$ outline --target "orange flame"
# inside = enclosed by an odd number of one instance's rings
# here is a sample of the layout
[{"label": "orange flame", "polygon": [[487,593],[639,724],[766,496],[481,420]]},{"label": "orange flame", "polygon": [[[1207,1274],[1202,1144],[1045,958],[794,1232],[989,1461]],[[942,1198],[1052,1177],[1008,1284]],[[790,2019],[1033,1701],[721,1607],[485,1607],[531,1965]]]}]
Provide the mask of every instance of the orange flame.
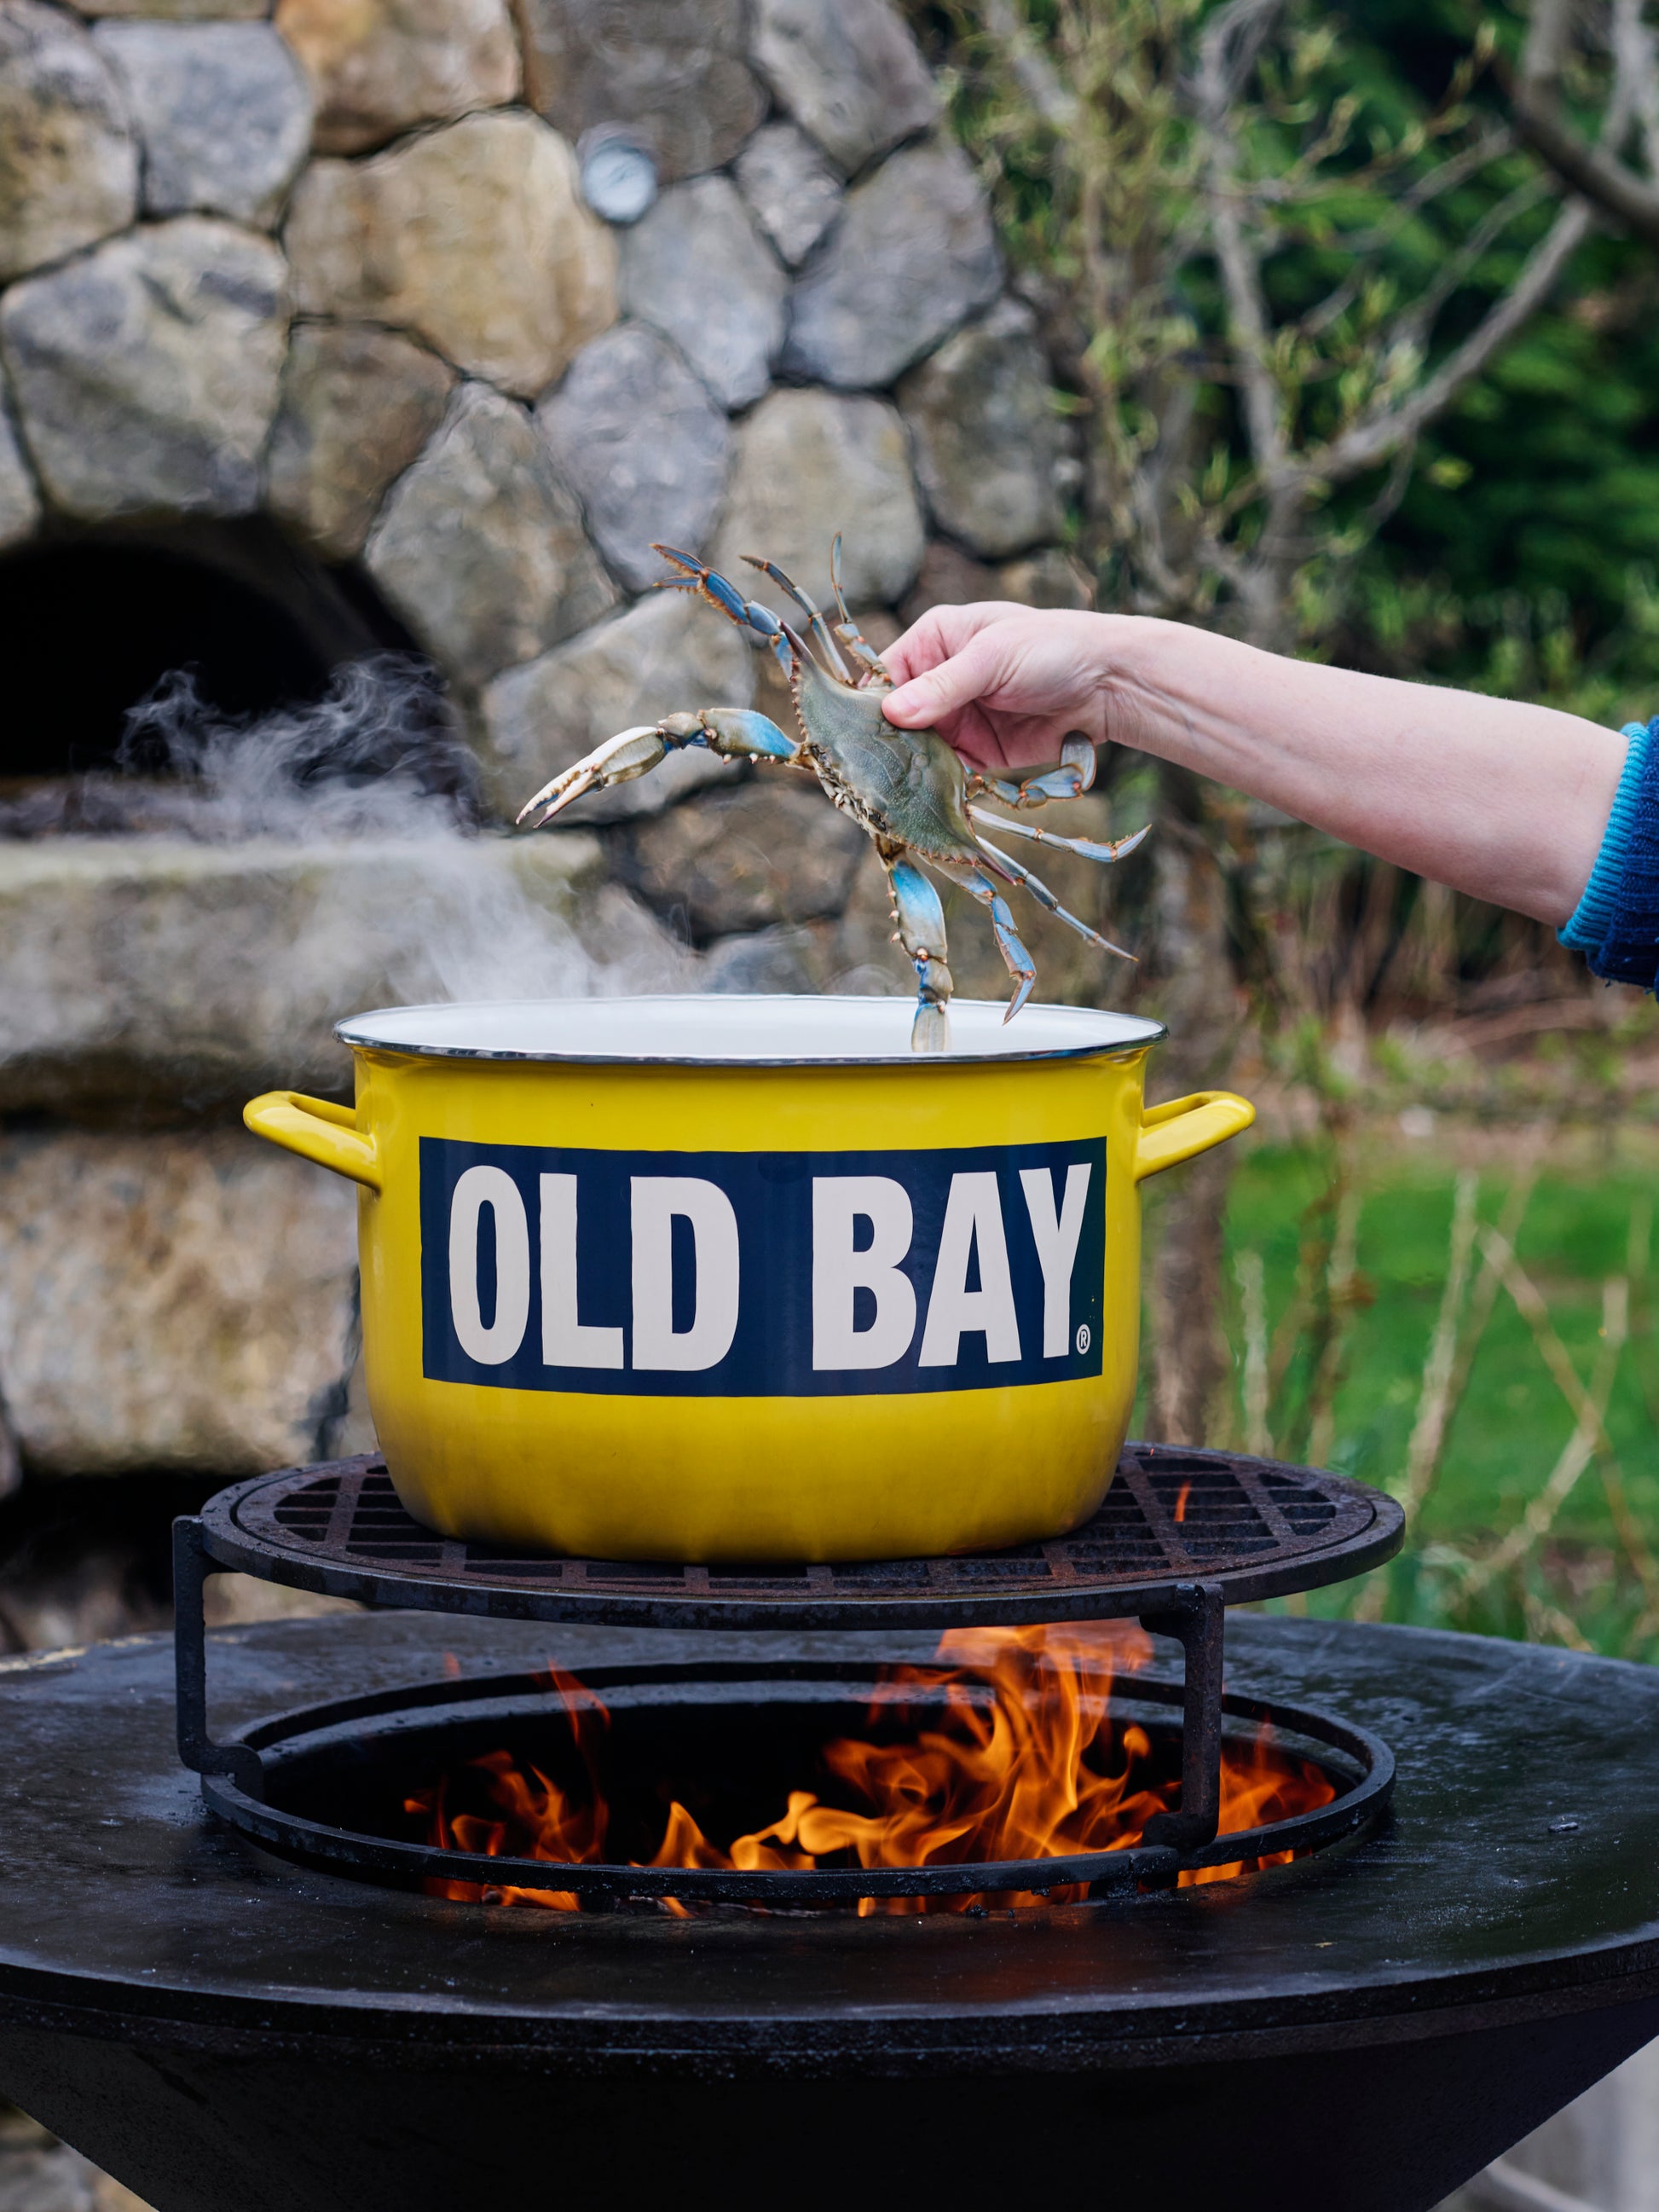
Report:
[{"label": "orange flame", "polygon": [[[671,1803],[662,1841],[645,1865],[762,1870],[807,1870],[824,1862],[885,1869],[1128,1850],[1139,1841],[1150,1817],[1178,1803],[1178,1783],[1155,1776],[1150,1738],[1138,1723],[1116,1729],[1108,1710],[1115,1674],[1146,1665],[1152,1639],[1139,1631],[1086,1626],[950,1632],[937,1654],[945,1670],[897,1665],[884,1668],[867,1718],[890,1729],[925,1700],[926,1718],[902,1740],[836,1739],[823,1749],[822,1764],[848,1802],[830,1803],[807,1788],[789,1790],[785,1811],[768,1826],[724,1844],[710,1838],[678,1799]],[[499,1818],[447,1811],[446,1782],[405,1799],[405,1812],[427,1816],[428,1841],[459,1851],[578,1863],[602,1862],[610,1811],[599,1772],[609,1712],[574,1677],[553,1668],[547,1678],[563,1705],[588,1787],[575,1796],[504,1749],[471,1762]],[[1336,1790],[1321,1769],[1278,1749],[1267,1728],[1223,1746],[1221,1831],[1234,1832],[1328,1803]],[[572,1892],[439,1879],[428,1889],[450,1899],[576,1910]],[[1035,1895],[862,1899],[860,1914],[1033,1904]],[[1182,1887],[1228,1879],[1247,1869],[1243,1862],[1182,1873]],[[1057,1903],[1080,1901],[1085,1889],[1064,1884],[1042,1894]],[[1286,1850],[1249,1862],[1250,1869],[1288,1862]]]}]

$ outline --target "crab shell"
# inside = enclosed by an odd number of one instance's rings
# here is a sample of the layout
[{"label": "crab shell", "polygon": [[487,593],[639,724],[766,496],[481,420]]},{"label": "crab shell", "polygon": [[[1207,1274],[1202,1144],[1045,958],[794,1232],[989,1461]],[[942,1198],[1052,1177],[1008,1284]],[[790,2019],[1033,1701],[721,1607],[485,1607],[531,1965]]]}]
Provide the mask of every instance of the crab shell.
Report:
[{"label": "crab shell", "polygon": [[860,688],[826,674],[803,648],[797,653],[797,672],[792,689],[801,736],[820,782],[833,800],[872,836],[886,858],[906,848],[923,858],[974,864],[981,856],[966,808],[967,775],[958,754],[934,731],[902,731],[886,720],[881,704],[886,687],[875,684]]}]

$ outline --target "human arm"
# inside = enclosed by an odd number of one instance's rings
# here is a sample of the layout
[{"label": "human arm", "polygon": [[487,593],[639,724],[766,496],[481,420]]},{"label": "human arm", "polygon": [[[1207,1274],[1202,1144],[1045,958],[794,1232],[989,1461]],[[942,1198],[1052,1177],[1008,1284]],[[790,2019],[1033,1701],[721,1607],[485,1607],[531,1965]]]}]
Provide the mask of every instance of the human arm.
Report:
[{"label": "human arm", "polygon": [[1344,841],[1426,877],[1559,927],[1573,914],[1595,866],[1626,761],[1626,738],[1559,710],[1291,660],[1196,628],[1143,617],[987,605],[932,610],[883,656],[900,685],[885,704],[898,726],[936,726],[973,764],[1000,771],[1053,758],[1066,732],[1133,746],[1249,793]]}]

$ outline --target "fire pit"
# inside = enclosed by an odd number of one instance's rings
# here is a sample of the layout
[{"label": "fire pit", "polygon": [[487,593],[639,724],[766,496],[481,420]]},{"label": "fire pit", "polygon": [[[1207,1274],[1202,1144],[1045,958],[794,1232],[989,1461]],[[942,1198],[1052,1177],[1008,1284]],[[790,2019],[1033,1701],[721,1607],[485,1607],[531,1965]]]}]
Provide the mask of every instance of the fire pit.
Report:
[{"label": "fire pit", "polygon": [[[1244,1836],[1148,1832],[1083,1889],[1077,1867],[942,1867],[952,1888],[928,1896],[919,1869],[890,1870],[911,1903],[860,1913],[878,1869],[653,1869],[626,1789],[653,1776],[687,1794],[713,1774],[709,1832],[756,1820],[825,1742],[854,1729],[880,1735],[879,1688],[897,1680],[920,1712],[939,1620],[963,1627],[998,1605],[1051,1620],[1101,1607],[1102,1565],[1060,1546],[1017,1559],[759,1577],[535,1561],[471,1559],[406,1522],[362,1462],[243,1485],[184,1531],[186,1574],[238,1547],[297,1580],[422,1607],[180,1638],[187,1692],[210,1655],[215,1729],[188,1697],[181,1717],[204,1782],[178,1766],[173,1656],[164,1638],[5,1663],[0,1689],[18,1813],[0,1835],[0,2088],[167,2212],[437,2212],[556,2187],[630,2206],[690,2193],[1004,2206],[1033,2187],[1078,2197],[1105,2183],[1188,2209],[1222,2201],[1249,2212],[1422,2212],[1659,2028],[1659,1676],[1581,1655],[1397,1629],[1235,1615],[1219,1737],[1243,1745],[1273,1715],[1280,1755],[1324,1772],[1347,1829],[1304,1832],[1294,1864],[1177,1887],[1182,1863],[1246,1856]],[[1168,1605],[1188,1574],[1234,1595],[1286,1574],[1334,1573],[1395,1540],[1387,1501],[1325,1475],[1140,1447],[1113,1491],[1126,1542],[1138,1515],[1150,1530],[1141,1584],[1189,1636],[1187,1684],[1121,1675],[1109,1698],[1172,1819],[1188,1817],[1193,1741],[1174,1724],[1211,1700],[1219,1608]],[[424,1828],[397,1835],[399,1793],[491,1750],[552,1759],[575,1677],[610,1707],[615,1850],[604,1860],[527,1871],[569,1890],[579,1911],[506,1910],[439,1897]],[[1230,1551],[1206,1534],[1199,1489],[1236,1500]],[[455,1853],[475,1889],[507,1867]],[[702,1625],[687,1632],[645,1625],[678,1607]],[[1392,1804],[1386,1796],[1385,1735],[1401,1757]]]}]

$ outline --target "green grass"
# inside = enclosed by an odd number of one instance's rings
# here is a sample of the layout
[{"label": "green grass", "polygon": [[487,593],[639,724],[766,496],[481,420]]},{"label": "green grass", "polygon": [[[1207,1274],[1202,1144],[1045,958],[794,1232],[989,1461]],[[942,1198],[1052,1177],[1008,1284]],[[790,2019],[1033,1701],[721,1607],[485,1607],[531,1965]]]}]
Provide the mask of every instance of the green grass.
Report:
[{"label": "green grass", "polygon": [[[1652,1217],[1659,1185],[1659,1146],[1643,1132],[1616,1138],[1558,1137],[1547,1152],[1515,1243],[1517,1260],[1547,1306],[1549,1323],[1586,1386],[1602,1346],[1604,1284],[1622,1277],[1629,1286],[1631,1332],[1616,1368],[1605,1416],[1607,1441],[1561,1501],[1547,1528],[1512,1567],[1469,1596],[1462,1589],[1467,1569],[1519,1525],[1575,1432],[1575,1414],[1512,1295],[1499,1288],[1404,1557],[1385,1573],[1382,1617],[1588,1642],[1631,1656],[1659,1657],[1659,1619],[1637,1565],[1644,1545],[1659,1547],[1659,1375],[1652,1333]],[[1324,1415],[1309,1400],[1334,1209],[1334,1151],[1258,1143],[1242,1153],[1228,1208],[1229,1335],[1236,1353],[1233,1443],[1243,1440],[1245,1324],[1235,1274],[1241,1253],[1261,1255],[1268,1329],[1283,1372],[1271,1397],[1268,1426],[1273,1449],[1294,1459],[1315,1446],[1323,1462],[1400,1493],[1448,1270],[1456,1177],[1461,1168],[1478,1175],[1477,1218],[1494,1225],[1522,1167],[1523,1140],[1458,1131],[1442,1121],[1432,1138],[1363,1135],[1346,1150],[1346,1167],[1358,1204],[1352,1301],[1339,1301],[1333,1324],[1340,1345]],[[1308,1607],[1325,1613],[1352,1610],[1359,1588],[1315,1594]],[[1622,1536],[1608,1495],[1621,1480],[1629,1510]]]}]

